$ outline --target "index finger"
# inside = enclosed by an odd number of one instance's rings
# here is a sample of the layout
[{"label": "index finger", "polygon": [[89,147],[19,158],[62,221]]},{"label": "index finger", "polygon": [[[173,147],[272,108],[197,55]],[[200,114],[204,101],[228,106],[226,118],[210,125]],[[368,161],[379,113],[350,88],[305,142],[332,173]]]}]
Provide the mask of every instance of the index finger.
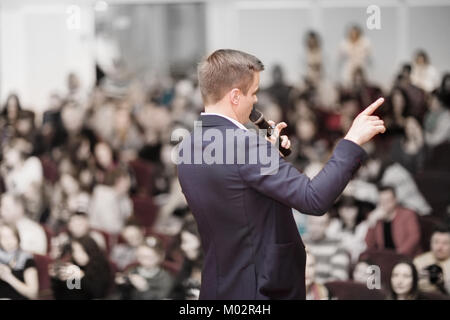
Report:
[{"label": "index finger", "polygon": [[372,115],[379,106],[384,103],[384,98],[380,98],[375,101],[375,102],[370,105],[364,110],[360,113],[362,114],[367,115]]}]

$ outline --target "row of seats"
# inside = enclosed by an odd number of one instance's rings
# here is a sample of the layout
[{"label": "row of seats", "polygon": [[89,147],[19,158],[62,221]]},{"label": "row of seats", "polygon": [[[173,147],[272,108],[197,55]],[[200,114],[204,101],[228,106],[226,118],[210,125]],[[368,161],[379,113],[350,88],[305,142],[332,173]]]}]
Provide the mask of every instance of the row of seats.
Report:
[{"label": "row of seats", "polygon": [[[157,233],[151,230],[151,228],[145,228],[145,235],[148,237],[152,236],[158,238],[166,252],[170,252],[171,254],[167,256],[162,266],[174,276],[180,271],[183,261],[183,257],[180,251],[172,250],[175,246],[177,241],[175,237]],[[39,299],[51,299],[52,296],[50,278],[48,271],[50,265],[53,261],[49,255],[44,255],[34,254],[34,258],[38,272],[39,286]],[[124,243],[124,239],[120,236],[113,236],[101,230],[93,229],[98,232],[99,232],[103,235],[106,245],[105,255],[109,256],[114,245]],[[111,260],[110,265],[113,273],[121,271]],[[52,236],[51,232],[46,228],[46,233],[49,240],[49,249],[50,247],[50,240]],[[135,266],[133,264],[124,268],[126,269]]]},{"label": "row of seats", "polygon": [[[324,284],[328,290],[331,299],[344,300],[384,300],[388,297],[386,290],[380,289],[369,289],[366,284],[359,283],[352,281],[335,281]],[[434,293],[422,293],[421,295],[423,299],[428,300],[450,300],[449,297],[442,294]]]}]

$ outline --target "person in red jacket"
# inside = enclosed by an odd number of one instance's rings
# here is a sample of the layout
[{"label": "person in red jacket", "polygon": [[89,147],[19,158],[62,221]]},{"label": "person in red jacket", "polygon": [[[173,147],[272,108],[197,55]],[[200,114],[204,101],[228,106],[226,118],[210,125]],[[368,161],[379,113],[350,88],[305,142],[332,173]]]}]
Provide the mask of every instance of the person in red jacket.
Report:
[{"label": "person in red jacket", "polygon": [[398,253],[412,258],[421,252],[421,247],[420,243],[421,237],[421,230],[417,214],[411,210],[401,207],[397,202],[395,191],[394,187],[388,186],[379,187],[379,202],[377,207],[369,216],[369,222],[372,227],[367,231],[366,239],[367,249],[371,250],[394,250]]}]

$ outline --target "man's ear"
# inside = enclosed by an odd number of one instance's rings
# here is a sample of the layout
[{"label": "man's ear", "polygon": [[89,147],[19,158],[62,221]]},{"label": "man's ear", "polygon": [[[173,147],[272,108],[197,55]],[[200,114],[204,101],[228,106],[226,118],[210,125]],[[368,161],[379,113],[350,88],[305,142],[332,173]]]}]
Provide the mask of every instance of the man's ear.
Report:
[{"label": "man's ear", "polygon": [[237,105],[239,104],[240,94],[241,93],[239,89],[235,88],[230,91],[230,100],[233,105]]}]

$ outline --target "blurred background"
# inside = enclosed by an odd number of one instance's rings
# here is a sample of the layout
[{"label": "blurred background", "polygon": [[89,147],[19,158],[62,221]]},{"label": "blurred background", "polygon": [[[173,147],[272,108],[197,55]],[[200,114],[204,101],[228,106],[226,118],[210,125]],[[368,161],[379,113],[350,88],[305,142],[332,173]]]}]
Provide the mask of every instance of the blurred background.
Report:
[{"label": "blurred background", "polygon": [[[201,280],[202,252],[196,224],[182,194],[170,156],[174,144],[169,137],[175,128],[191,129],[203,108],[196,77],[197,62],[220,47],[238,49],[256,55],[265,63],[258,106],[269,120],[287,121],[293,152],[287,159],[312,179],[329,157],[337,140],[343,137],[357,113],[381,95],[387,100],[377,113],[384,119],[388,131],[366,146],[369,157],[330,212],[322,218],[311,218],[294,211],[295,220],[308,248],[307,283],[308,299],[447,299],[450,291],[450,102],[450,0],[282,0],[219,0],[187,1],[115,0],[0,0],[0,195],[0,299],[197,299]],[[369,284],[370,266],[380,267],[379,285],[372,291]],[[403,274],[411,281],[405,283],[399,280]]]}]

